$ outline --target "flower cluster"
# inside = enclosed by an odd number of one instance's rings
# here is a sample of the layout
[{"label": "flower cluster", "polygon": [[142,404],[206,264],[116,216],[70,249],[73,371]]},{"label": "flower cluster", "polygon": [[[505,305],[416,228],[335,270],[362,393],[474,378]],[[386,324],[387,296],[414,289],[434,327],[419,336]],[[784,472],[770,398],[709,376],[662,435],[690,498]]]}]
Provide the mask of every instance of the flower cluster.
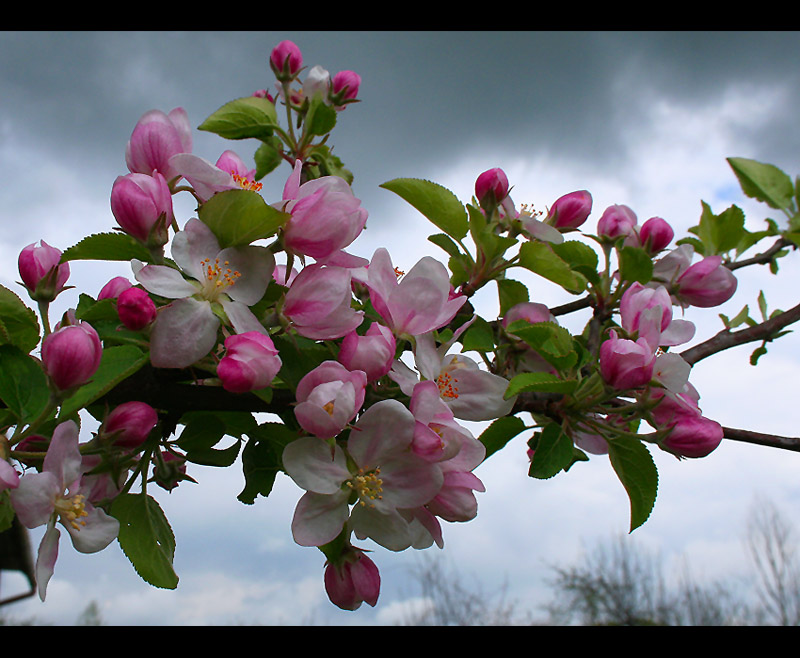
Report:
[{"label": "flower cluster", "polygon": [[[672,225],[658,216],[640,223],[630,206],[608,206],[588,231],[594,200],[587,189],[565,193],[543,212],[511,201],[508,175],[496,166],[478,175],[468,204],[432,181],[398,178],[381,186],[400,195],[437,227],[429,241],[447,252],[447,265],[428,255],[407,264],[380,246],[367,257],[352,252],[370,217],[351,187],[352,175],[332,152],[327,139],[347,106],[357,102],[362,78],[353,71],[306,70],[298,45],[283,40],[267,59],[276,84],[223,105],[199,127],[227,139],[260,141],[252,165],[228,148],[209,160],[194,153],[190,120],[184,108],[146,111],[131,132],[123,158],[129,172],[117,176],[109,195],[116,230],[83,241],[64,253],[41,240],[19,254],[20,283],[39,310],[40,320],[10,293],[0,309],[5,371],[16,385],[0,389],[6,409],[0,421],[0,494],[26,528],[46,526],[35,569],[39,594],[43,600],[56,561],[61,523],[79,552],[99,552],[117,538],[142,577],[158,587],[173,587],[171,530],[148,485],[169,491],[192,479],[192,464],[229,466],[241,455],[246,484],[238,499],[247,504],[270,493],[277,470],[285,472],[301,489],[290,529],[296,543],[325,554],[323,582],[331,602],[346,610],[376,604],[381,590],[378,566],[356,542],[368,541],[393,552],[444,545],[443,523],[474,520],[484,485],[476,472],[483,460],[526,431],[529,475],[545,480],[592,455],[622,455],[632,467],[618,476],[653,478],[648,444],[681,458],[707,456],[722,442],[723,427],[702,415],[688,360],[675,350],[694,339],[696,326],[679,315],[691,308],[715,308],[731,299],[738,288],[729,253],[741,244],[710,230],[692,231],[699,239],[677,240]],[[113,277],[94,298],[85,292],[52,328],[47,311],[53,299],[69,290],[69,260],[104,258],[112,246],[130,258],[130,275]],[[536,275],[582,298],[562,308],[547,308],[514,273]],[[498,318],[481,318],[472,296],[491,282],[497,286]],[[566,308],[594,310],[584,330],[574,335],[558,320]],[[635,480],[632,510],[651,510],[656,490]],[[286,169],[274,198],[263,197],[261,181],[285,162]],[[84,409],[100,423],[90,439],[80,442],[77,412]],[[197,204],[196,217],[176,216],[173,198],[188,193]],[[25,397],[8,393],[23,381],[31,388]],[[765,323],[764,344],[780,334]],[[477,439],[471,423],[489,423]],[[281,422],[257,420],[265,410]],[[756,243],[753,235],[742,234],[741,245]],[[236,440],[226,448],[217,446],[226,435]]]}]

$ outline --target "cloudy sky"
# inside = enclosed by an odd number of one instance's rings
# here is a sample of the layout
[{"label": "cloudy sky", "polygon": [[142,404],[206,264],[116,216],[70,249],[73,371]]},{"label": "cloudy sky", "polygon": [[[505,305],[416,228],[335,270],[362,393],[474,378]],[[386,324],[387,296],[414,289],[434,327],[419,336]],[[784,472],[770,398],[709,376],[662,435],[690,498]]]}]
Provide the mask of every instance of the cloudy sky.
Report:
[{"label": "cloudy sky", "polygon": [[[724,158],[737,155],[775,164],[793,176],[800,171],[800,140],[796,109],[800,103],[799,42],[793,33],[483,32],[292,32],[0,33],[0,57],[15,64],[0,70],[0,242],[0,284],[18,291],[17,253],[40,238],[62,249],[115,225],[107,200],[115,177],[126,172],[123,149],[137,120],[146,110],[185,107],[194,126],[227,101],[273,85],[267,61],[271,48],[285,38],[299,44],[306,65],[360,73],[362,102],[342,112],[332,138],[336,153],[355,174],[354,190],[370,213],[367,230],[350,250],[368,258],[378,246],[388,246],[396,264],[406,270],[423,255],[443,256],[425,237],[436,231],[408,205],[378,185],[401,176],[427,178],[444,185],[468,202],[478,173],[502,166],[513,185],[513,200],[543,208],[565,193],[586,188],[593,194],[596,219],[609,204],[628,204],[641,219],[661,215],[682,234],[699,219],[701,199],[719,213],[734,202],[745,210],[751,230],[761,228],[765,209],[743,197]],[[300,489],[282,477],[271,496],[247,507],[235,500],[243,481],[238,470],[192,469],[199,485],[185,485],[159,498],[178,539],[175,567],[182,581],[176,591],[156,590],[139,579],[116,544],[98,555],[79,555],[64,541],[45,605],[32,598],[4,610],[9,615],[70,624],[89,601],[96,601],[106,622],[117,624],[392,623],[420,601],[412,574],[424,558],[435,559],[490,592],[509,583],[508,596],[530,611],[548,600],[548,565],[572,563],[598,542],[628,531],[628,499],[605,458],[594,458],[547,482],[528,478],[523,436],[477,469],[486,487],[475,522],[445,527],[445,550],[394,554],[377,547],[374,556],[384,581],[379,607],[346,614],[328,604],[322,584],[322,554],[293,544],[289,524]],[[727,577],[748,568],[742,542],[745,517],[758,495],[772,499],[798,524],[800,454],[726,442],[707,459],[682,461],[653,452],[660,474],[659,497],[650,520],[630,537],[638,545],[658,552],[673,573],[686,562],[699,577]],[[737,348],[697,365],[691,374],[706,415],[726,425],[793,436],[800,419],[796,402],[797,338],[791,334],[774,345],[756,369],[746,363],[753,346]],[[788,257],[778,278],[763,270],[743,270],[737,295],[722,308],[687,315],[698,325],[697,342],[721,329],[717,311],[732,315],[764,290],[771,309],[795,306],[798,266]],[[74,263],[71,282],[78,288],[58,298],[64,309],[75,304],[79,290],[95,295],[110,276],[131,274],[124,264]],[[229,146],[249,160],[256,146],[195,132],[194,152],[212,161]],[[557,306],[571,298],[533,277],[528,280],[533,300]],[[264,182],[263,196],[277,201],[289,168],[280,168]],[[478,309],[488,316],[497,309],[489,293],[477,297]],[[193,205],[178,203],[178,212],[189,218]],[[563,321],[577,332],[585,318]],[[2,583],[9,591],[16,582],[8,575]],[[42,532],[30,533],[36,547]]]}]

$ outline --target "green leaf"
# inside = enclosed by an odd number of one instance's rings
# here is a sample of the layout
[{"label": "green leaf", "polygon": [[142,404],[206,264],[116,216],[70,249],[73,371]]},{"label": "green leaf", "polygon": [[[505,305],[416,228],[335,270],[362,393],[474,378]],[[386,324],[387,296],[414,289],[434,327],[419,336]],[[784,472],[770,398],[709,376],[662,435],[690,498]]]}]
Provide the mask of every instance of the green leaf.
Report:
[{"label": "green leaf", "polygon": [[621,437],[609,442],[609,453],[610,463],[624,487],[629,497],[631,510],[630,532],[641,526],[649,518],[655,503],[658,484],[658,474],[655,464],[649,451],[643,443],[637,439],[626,437]]},{"label": "green leaf", "polygon": [[496,419],[488,426],[478,438],[486,449],[486,454],[484,460],[504,447],[508,442],[526,429],[525,423],[519,418],[515,416],[507,416]]},{"label": "green leaf", "polygon": [[490,324],[480,316],[476,316],[475,320],[463,335],[461,339],[462,347],[462,352],[472,351],[485,352],[491,352],[495,349],[494,338],[494,333]]},{"label": "green leaf", "polygon": [[325,103],[321,96],[317,96],[310,104],[308,112],[305,119],[305,123],[310,134],[320,136],[326,135],[335,127],[337,119],[337,113],[334,107]]},{"label": "green leaf", "polygon": [[509,309],[518,304],[529,301],[529,292],[527,286],[518,281],[510,279],[497,279],[497,283],[500,311],[500,317],[505,316]]},{"label": "green leaf", "polygon": [[270,494],[278,471],[282,470],[282,458],[283,448],[290,442],[297,438],[297,433],[279,423],[264,423],[254,430],[248,433],[249,440],[242,452],[242,463],[245,480],[245,487],[236,498],[244,504],[253,504],[258,495],[266,497]]},{"label": "green leaf", "polygon": [[104,349],[99,367],[89,382],[81,387],[72,395],[63,402],[58,417],[63,418],[87,406],[99,398],[106,394],[118,384],[136,372],[149,361],[149,355],[133,345],[123,345],[110,347]]},{"label": "green leaf", "polygon": [[585,290],[587,283],[585,277],[573,270],[553,249],[552,244],[541,242],[526,242],[521,245],[519,254],[520,258],[519,265],[559,285],[570,293],[579,294]]},{"label": "green leaf", "polygon": [[208,412],[200,412],[191,416],[187,422],[184,416],[185,427],[176,443],[185,451],[187,461],[207,466],[224,467],[232,465],[239,453],[241,442],[237,440],[234,444],[224,449],[215,449],[214,447],[229,431],[223,419],[214,413]]},{"label": "green leaf", "polygon": [[714,214],[707,203],[701,201],[702,209],[699,225],[688,230],[699,237],[703,245],[702,254],[707,255],[714,255],[724,253],[739,246],[745,236],[744,220],[744,212],[734,204],[718,215]]},{"label": "green leaf", "polygon": [[529,476],[539,479],[549,479],[572,464],[574,452],[572,439],[563,432],[557,423],[549,423],[539,435],[529,471]]},{"label": "green leaf", "polygon": [[594,282],[598,281],[599,277],[597,271],[599,259],[597,253],[588,245],[576,240],[572,240],[557,244],[551,244],[553,251],[575,271]]},{"label": "green leaf", "polygon": [[128,261],[135,259],[145,262],[150,262],[151,255],[148,249],[131,236],[121,232],[92,234],[66,250],[62,253],[61,262],[81,260]]},{"label": "green leaf", "polygon": [[794,188],[791,178],[776,166],[744,158],[726,158],[738,179],[743,192],[747,196],[766,203],[771,207],[777,209],[790,209],[793,202]]},{"label": "green leaf", "polygon": [[40,327],[35,313],[12,291],[0,285],[0,343],[14,345],[24,352],[29,353],[38,345],[40,336]]},{"label": "green leaf", "polygon": [[571,394],[577,388],[578,384],[577,380],[571,379],[561,379],[547,372],[528,372],[518,374],[512,378],[504,395],[506,400],[519,393],[529,391],[564,394]]},{"label": "green leaf", "polygon": [[198,129],[214,133],[224,138],[233,140],[251,138],[266,140],[271,136],[274,128],[278,123],[274,104],[267,99],[249,96],[228,102],[213,113],[200,125]]},{"label": "green leaf", "polygon": [[407,178],[398,178],[384,183],[379,186],[393,192],[409,203],[421,213],[438,228],[457,240],[463,239],[469,230],[467,216],[464,206],[450,190],[442,186],[427,180]]},{"label": "green leaf", "polygon": [[450,237],[443,233],[433,234],[427,237],[428,241],[440,247],[450,255],[450,256],[457,257],[462,253],[458,246]]},{"label": "green leaf", "polygon": [[532,324],[524,320],[518,320],[508,324],[507,331],[525,342],[558,370],[562,370],[573,367],[578,362],[578,355],[573,338],[569,331],[553,322],[540,322]]},{"label": "green leaf", "polygon": [[118,541],[123,551],[141,578],[153,586],[166,589],[176,589],[178,582],[178,577],[173,568],[175,541],[172,530],[162,510],[155,499],[145,494],[128,494],[117,495],[110,512],[120,523]]},{"label": "green leaf", "polygon": [[278,137],[272,137],[265,140],[257,149],[254,154],[254,161],[256,165],[256,172],[254,177],[256,181],[260,180],[279,166],[283,160],[282,157],[282,143]]},{"label": "green leaf", "polygon": [[212,231],[217,238],[221,248],[249,245],[256,240],[271,237],[289,219],[290,215],[277,210],[266,203],[262,196],[255,191],[240,189],[242,190],[227,190],[215,194],[198,209],[198,216]]},{"label": "green leaf", "polygon": [[29,423],[45,411],[50,399],[50,392],[46,375],[37,361],[14,345],[6,344],[0,346],[0,398],[22,423]]},{"label": "green leaf", "polygon": [[653,263],[651,258],[644,249],[631,246],[624,246],[620,251],[620,276],[623,281],[631,282],[636,281],[642,284],[646,284],[652,279],[653,271]]},{"label": "green leaf", "polygon": [[295,390],[298,383],[306,374],[323,362],[331,358],[331,353],[326,347],[306,338],[295,336],[294,339],[276,335],[273,339],[274,345],[278,349],[282,364],[278,377],[289,385],[290,389]]}]

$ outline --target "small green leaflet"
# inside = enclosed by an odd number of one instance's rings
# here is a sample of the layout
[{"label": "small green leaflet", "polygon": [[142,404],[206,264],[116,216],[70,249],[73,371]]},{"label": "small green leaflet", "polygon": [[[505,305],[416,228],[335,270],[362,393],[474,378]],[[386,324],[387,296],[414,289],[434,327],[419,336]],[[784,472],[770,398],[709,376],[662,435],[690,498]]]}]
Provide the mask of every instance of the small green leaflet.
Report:
[{"label": "small green leaflet", "polygon": [[250,96],[228,102],[213,113],[200,125],[198,129],[214,133],[226,139],[239,139],[254,138],[265,140],[269,138],[278,122],[274,104],[267,99]]},{"label": "small green leaflet", "polygon": [[147,248],[131,236],[121,232],[95,234],[88,236],[75,245],[65,250],[62,255],[61,262],[81,260],[128,261],[134,259],[146,262],[150,261],[151,255]]},{"label": "small green leaflet", "polygon": [[173,532],[162,510],[155,499],[145,494],[121,494],[115,499],[110,512],[120,523],[118,539],[120,546],[141,578],[153,586],[166,589],[176,589],[178,582],[178,577],[173,568],[175,541]]},{"label": "small green leaflet", "polygon": [[222,249],[229,247],[246,246],[259,239],[267,238],[275,234],[282,225],[288,221],[290,215],[277,210],[267,204],[263,198],[255,191],[240,189],[217,192],[197,210],[199,219],[209,227],[216,237]]},{"label": "small green leaflet", "polygon": [[747,196],[766,203],[771,207],[777,209],[791,209],[794,191],[791,178],[776,166],[744,158],[726,158],[738,179],[743,192]]},{"label": "small green leaflet", "polygon": [[560,426],[556,423],[548,423],[538,436],[538,440],[529,471],[530,477],[541,479],[549,479],[570,466],[573,462],[574,448],[572,439],[562,431]]},{"label": "small green leaflet", "polygon": [[608,442],[610,462],[630,498],[631,514],[630,532],[641,526],[649,517],[655,504],[658,485],[658,474],[655,464],[647,447],[640,440],[629,437],[621,437]]},{"label": "small green leaflet", "polygon": [[433,182],[421,179],[403,178],[397,178],[384,183],[379,186],[393,192],[405,200],[413,206],[442,231],[457,240],[463,239],[469,230],[467,214],[464,206],[452,192],[446,188]]},{"label": "small green leaflet", "polygon": [[0,285],[0,343],[14,345],[26,353],[30,353],[39,343],[40,333],[40,327],[34,311],[24,304],[20,298],[12,291]]},{"label": "small green leaflet", "polygon": [[484,460],[504,447],[510,440],[518,435],[526,429],[525,423],[519,418],[515,416],[506,416],[497,419],[490,424],[478,438],[484,445],[486,449],[486,453]]}]

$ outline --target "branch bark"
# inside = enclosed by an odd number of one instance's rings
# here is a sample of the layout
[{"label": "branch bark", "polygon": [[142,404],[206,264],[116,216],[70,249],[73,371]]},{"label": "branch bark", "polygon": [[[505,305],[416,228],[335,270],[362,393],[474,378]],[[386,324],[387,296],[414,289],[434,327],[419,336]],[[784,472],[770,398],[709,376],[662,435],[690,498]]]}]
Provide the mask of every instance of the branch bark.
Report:
[{"label": "branch bark", "polygon": [[793,308],[759,324],[740,331],[732,332],[728,329],[724,329],[711,338],[693,347],[683,351],[679,354],[686,362],[692,365],[705,358],[726,349],[750,342],[761,340],[769,341],[774,334],[789,325],[800,320],[800,303]]}]

